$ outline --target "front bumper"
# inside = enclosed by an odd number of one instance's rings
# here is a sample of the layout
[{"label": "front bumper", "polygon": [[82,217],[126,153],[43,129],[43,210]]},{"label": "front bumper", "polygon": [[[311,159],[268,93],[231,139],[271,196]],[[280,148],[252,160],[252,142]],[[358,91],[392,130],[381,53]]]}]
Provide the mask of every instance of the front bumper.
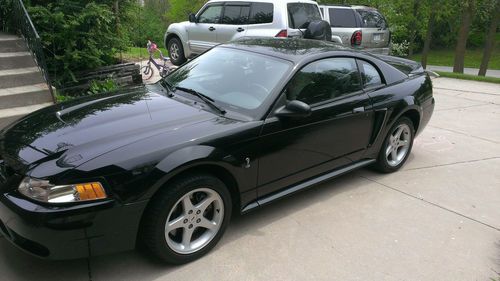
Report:
[{"label": "front bumper", "polygon": [[8,240],[21,249],[38,257],[55,260],[82,258],[133,249],[135,245],[140,219],[148,201],[143,201],[125,205],[120,205],[113,201],[100,202],[64,207],[50,207],[42,206],[27,200],[15,193],[0,194],[0,232]]}]

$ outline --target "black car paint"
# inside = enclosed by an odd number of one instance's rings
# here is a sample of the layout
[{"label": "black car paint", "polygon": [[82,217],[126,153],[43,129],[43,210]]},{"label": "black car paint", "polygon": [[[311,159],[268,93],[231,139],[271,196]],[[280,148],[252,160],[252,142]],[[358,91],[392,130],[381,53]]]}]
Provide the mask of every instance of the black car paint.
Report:
[{"label": "black car paint", "polygon": [[[414,120],[418,134],[425,126],[433,112],[432,84],[425,72],[409,77],[378,58],[371,55],[337,48],[321,41],[270,39],[249,39],[216,47],[241,49],[273,56],[293,62],[294,68],[280,84],[264,112],[257,118],[244,118],[236,114],[219,115],[181,97],[168,97],[160,84],[136,89],[116,95],[87,98],[46,108],[22,118],[0,132],[0,160],[8,177],[7,181],[0,180],[0,228],[16,245],[33,254],[52,259],[76,258],[134,248],[142,214],[150,198],[171,179],[186,171],[208,171],[223,179],[231,190],[236,208],[244,212],[270,201],[279,194],[288,194],[320,175],[325,175],[377,157],[381,145],[390,127],[401,115],[406,114]],[[287,103],[280,91],[296,72],[309,63],[322,58],[341,56],[368,60],[378,67],[386,83],[384,87],[364,90],[344,98],[313,106],[311,116],[302,118],[277,118],[273,113]],[[24,175],[47,179],[56,184],[61,184],[95,180],[101,181],[109,195],[107,199],[90,203],[55,206],[32,201],[18,194],[16,189]]]}]

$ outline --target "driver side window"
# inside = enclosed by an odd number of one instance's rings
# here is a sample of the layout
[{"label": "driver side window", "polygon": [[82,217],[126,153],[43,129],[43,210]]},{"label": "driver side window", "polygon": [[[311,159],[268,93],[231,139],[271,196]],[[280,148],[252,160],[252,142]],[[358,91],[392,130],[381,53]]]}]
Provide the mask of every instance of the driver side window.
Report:
[{"label": "driver side window", "polygon": [[298,72],[290,82],[286,92],[288,100],[298,100],[311,105],[334,99],[361,90],[361,86],[360,75],[354,58],[329,58],[310,63]]},{"label": "driver side window", "polygon": [[216,5],[207,7],[199,16],[198,19],[199,24],[200,23],[219,23],[221,15],[222,10],[222,6]]}]

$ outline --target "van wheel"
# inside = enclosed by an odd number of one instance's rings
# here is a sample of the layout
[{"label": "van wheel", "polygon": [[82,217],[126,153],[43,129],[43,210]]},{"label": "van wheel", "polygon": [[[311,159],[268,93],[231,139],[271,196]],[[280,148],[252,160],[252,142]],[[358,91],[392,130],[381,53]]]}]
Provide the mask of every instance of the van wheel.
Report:
[{"label": "van wheel", "polygon": [[217,178],[207,174],[191,174],[174,181],[159,192],[151,202],[144,216],[142,227],[141,239],[147,250],[155,256],[164,261],[171,264],[184,264],[197,259],[209,252],[220,240],[230,220],[232,209],[231,196],[225,184]]},{"label": "van wheel", "polygon": [[186,60],[182,44],[178,38],[174,37],[169,40],[167,45],[169,53],[169,58],[170,56],[171,61],[174,65],[178,66],[184,63]]}]

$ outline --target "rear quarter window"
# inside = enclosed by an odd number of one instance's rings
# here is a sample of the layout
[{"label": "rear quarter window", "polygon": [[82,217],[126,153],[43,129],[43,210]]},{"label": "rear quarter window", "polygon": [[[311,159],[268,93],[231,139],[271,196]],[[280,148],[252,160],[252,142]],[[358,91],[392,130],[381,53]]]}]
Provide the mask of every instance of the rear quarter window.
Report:
[{"label": "rear quarter window", "polygon": [[322,20],[321,14],[317,5],[305,3],[289,3],[287,5],[289,21],[289,27],[295,29],[301,28],[305,28],[305,24],[317,20]]},{"label": "rear quarter window", "polygon": [[250,24],[256,24],[271,23],[273,22],[274,6],[272,3],[253,3],[251,6],[250,12],[250,16],[248,22]]},{"label": "rear quarter window", "polygon": [[354,11],[350,9],[329,8],[329,12],[330,22],[331,27],[357,27],[355,15]]}]

